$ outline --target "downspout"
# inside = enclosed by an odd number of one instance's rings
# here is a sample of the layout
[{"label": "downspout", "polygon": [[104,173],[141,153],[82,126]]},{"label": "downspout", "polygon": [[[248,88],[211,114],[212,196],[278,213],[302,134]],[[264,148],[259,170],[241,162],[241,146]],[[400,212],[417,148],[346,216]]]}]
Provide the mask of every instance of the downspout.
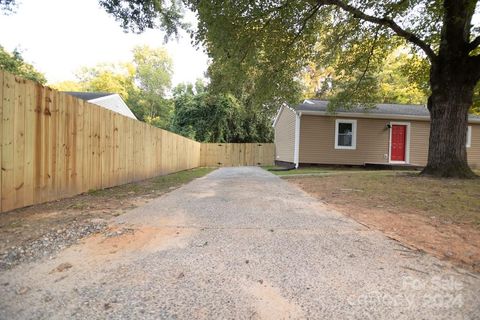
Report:
[{"label": "downspout", "polygon": [[294,162],[295,168],[298,168],[299,166],[299,154],[300,134],[300,126],[301,112],[297,112],[296,114],[295,125],[295,132],[294,151]]}]

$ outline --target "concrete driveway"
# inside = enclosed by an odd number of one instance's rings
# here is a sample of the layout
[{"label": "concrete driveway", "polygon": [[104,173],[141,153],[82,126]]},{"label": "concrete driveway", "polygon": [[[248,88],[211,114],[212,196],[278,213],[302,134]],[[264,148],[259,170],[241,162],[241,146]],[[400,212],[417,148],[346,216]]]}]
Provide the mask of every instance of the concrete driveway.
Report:
[{"label": "concrete driveway", "polygon": [[243,167],[219,169],[118,218],[107,233],[88,238],[65,250],[50,260],[21,265],[0,275],[0,319],[63,319],[67,318],[88,319],[100,318],[125,319],[324,319],[472,319],[480,317],[480,277],[454,267],[422,253],[410,250],[380,233],[369,229],[329,209],[297,188],[260,168]]}]

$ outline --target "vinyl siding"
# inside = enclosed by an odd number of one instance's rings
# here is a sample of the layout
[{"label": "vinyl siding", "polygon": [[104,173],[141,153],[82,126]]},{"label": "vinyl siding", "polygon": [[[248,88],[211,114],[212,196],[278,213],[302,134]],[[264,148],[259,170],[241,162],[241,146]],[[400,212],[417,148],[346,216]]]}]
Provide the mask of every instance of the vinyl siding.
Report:
[{"label": "vinyl siding", "polygon": [[274,129],[275,133],[275,154],[276,160],[281,161],[290,162],[294,162],[295,131],[295,120],[296,116],[295,112],[288,108],[282,107]]},{"label": "vinyl siding", "polygon": [[471,143],[471,147],[467,149],[467,155],[469,164],[472,168],[479,169],[480,169],[480,124],[470,124],[472,127]]},{"label": "vinyl siding", "polygon": [[[388,153],[389,133],[386,129],[387,120],[369,119],[357,119],[357,137],[355,150],[347,150],[335,149],[335,119],[354,119],[352,118],[321,116],[301,115],[300,138],[299,163],[341,164],[362,165],[366,162],[388,163]],[[387,154],[387,159],[383,156]]]},{"label": "vinyl siding", "polygon": [[430,122],[426,121],[407,121],[411,123],[410,142],[410,163],[422,166],[426,165],[428,158],[429,130],[430,132]]},{"label": "vinyl siding", "polygon": [[[355,165],[362,165],[367,162],[374,163],[388,163],[389,145],[389,130],[386,125],[390,122],[403,122],[410,123],[410,163],[423,166],[427,163],[428,151],[428,144],[430,123],[426,121],[419,121],[379,119],[373,119],[345,117],[302,115],[300,129],[300,142],[299,159],[300,163],[336,164]],[[335,149],[335,119],[357,119],[357,141],[355,150],[345,150]],[[469,165],[474,168],[480,168],[480,125],[471,123],[472,129],[472,138],[471,147],[467,149]]]}]

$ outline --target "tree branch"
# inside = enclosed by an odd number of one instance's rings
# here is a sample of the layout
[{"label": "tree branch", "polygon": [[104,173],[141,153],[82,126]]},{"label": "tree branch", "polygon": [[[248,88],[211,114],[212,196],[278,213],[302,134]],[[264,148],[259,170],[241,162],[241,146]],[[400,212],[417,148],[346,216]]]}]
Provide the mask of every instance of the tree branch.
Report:
[{"label": "tree branch", "polygon": [[369,51],[369,55],[368,56],[366,65],[361,76],[358,81],[354,90],[355,93],[358,89],[361,83],[365,77],[366,73],[367,73],[370,66],[372,56],[374,55],[374,51],[378,40],[379,30],[380,32],[380,27],[378,27],[375,33],[374,39],[372,43],[372,45]]},{"label": "tree branch", "polygon": [[320,2],[319,4],[318,4],[314,6],[310,9],[310,13],[308,15],[303,21],[298,32],[296,33],[294,37],[291,41],[287,46],[287,48],[291,47],[302,34],[306,27],[308,23],[316,14],[319,10],[321,6]]},{"label": "tree branch", "polygon": [[316,2],[320,5],[333,5],[338,7],[347,12],[352,14],[356,18],[389,28],[395,32],[399,36],[416,45],[422,49],[429,58],[431,62],[435,61],[437,56],[431,47],[424,41],[414,34],[404,29],[391,19],[385,17],[381,18],[369,15],[354,7],[340,0],[319,0]]},{"label": "tree branch", "polygon": [[468,44],[468,48],[469,52],[472,51],[477,48],[480,44],[480,36],[477,36],[475,39]]}]

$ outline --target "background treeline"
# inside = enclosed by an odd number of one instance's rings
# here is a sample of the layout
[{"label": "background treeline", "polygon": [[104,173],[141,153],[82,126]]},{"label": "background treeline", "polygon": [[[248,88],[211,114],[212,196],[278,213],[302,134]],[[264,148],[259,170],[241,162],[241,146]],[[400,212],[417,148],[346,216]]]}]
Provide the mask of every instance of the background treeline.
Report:
[{"label": "background treeline", "polygon": [[[342,61],[333,62],[327,66],[312,62],[302,71],[301,76],[282,77],[286,80],[277,84],[283,89],[270,92],[271,84],[266,84],[262,90],[262,83],[257,81],[259,70],[250,70],[250,76],[235,83],[230,83],[238,78],[228,64],[218,60],[211,63],[206,74],[207,80],[198,79],[195,83],[183,83],[172,87],[173,62],[165,49],[140,46],[132,50],[132,61],[116,63],[105,63],[82,68],[77,72],[74,80],[50,84],[54,88],[63,91],[82,91],[119,93],[138,119],[153,125],[202,142],[273,142],[273,133],[272,122],[278,108],[284,102],[297,103],[306,98],[334,99],[344,92],[344,83],[349,82],[349,74],[339,73],[337,63],[346,63]],[[369,74],[363,83],[368,83],[368,88],[361,88],[371,97],[374,90],[374,102],[416,104],[425,104],[428,96],[428,78],[421,60],[411,55],[404,48],[398,47],[373,74]],[[44,75],[23,59],[20,52],[9,53],[0,46],[0,68],[23,77],[45,84],[47,80]],[[476,100],[473,111],[480,111]]]}]

